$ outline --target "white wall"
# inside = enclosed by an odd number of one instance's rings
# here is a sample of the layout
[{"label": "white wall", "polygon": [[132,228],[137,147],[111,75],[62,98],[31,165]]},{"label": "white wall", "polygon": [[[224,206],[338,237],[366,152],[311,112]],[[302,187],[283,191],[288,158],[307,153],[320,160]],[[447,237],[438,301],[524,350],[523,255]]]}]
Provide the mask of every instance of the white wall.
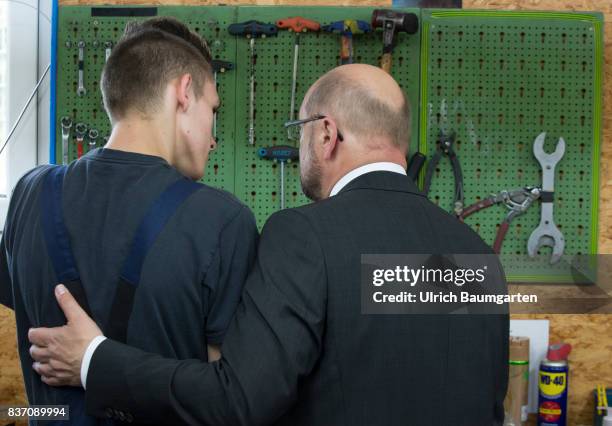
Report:
[{"label": "white wall", "polygon": [[[51,24],[50,23],[52,1],[48,0],[21,0],[17,2],[8,2],[8,106],[7,132],[13,126],[29,97],[39,78],[43,73],[50,59]],[[48,162],[49,130],[50,75],[48,74],[40,87],[38,96],[33,99],[4,152],[7,156],[6,169],[0,172],[7,173],[9,193],[23,173],[37,165]],[[0,198],[0,230],[4,225],[4,220],[9,198]]]}]

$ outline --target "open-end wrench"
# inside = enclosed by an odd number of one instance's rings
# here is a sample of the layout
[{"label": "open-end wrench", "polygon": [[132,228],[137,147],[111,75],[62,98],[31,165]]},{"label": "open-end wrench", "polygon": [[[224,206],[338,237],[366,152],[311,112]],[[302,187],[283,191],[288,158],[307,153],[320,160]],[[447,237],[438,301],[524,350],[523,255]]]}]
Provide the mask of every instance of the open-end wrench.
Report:
[{"label": "open-end wrench", "polygon": [[113,45],[112,41],[106,41],[104,45],[105,47],[105,62],[109,60],[108,59],[111,53]]},{"label": "open-end wrench", "polygon": [[[231,62],[217,59],[213,59],[212,62],[213,73],[215,85],[217,88],[217,79],[218,73],[224,73],[227,71],[233,70],[235,68],[235,64]],[[217,111],[215,110],[213,114],[213,138],[217,139]]]},{"label": "open-end wrench", "polygon": [[541,205],[541,218],[540,223],[530,236],[527,245],[527,250],[530,257],[535,257],[540,247],[547,246],[552,247],[552,253],[550,261],[551,264],[558,262],[563,254],[565,243],[563,235],[554,223],[553,212],[555,168],[556,164],[560,161],[564,154],[565,150],[565,143],[564,139],[560,137],[554,152],[550,154],[546,153],[543,148],[546,136],[544,131],[535,139],[533,149],[534,155],[539,162],[542,168],[542,177],[543,181],[540,195]]},{"label": "open-end wrench", "polygon": [[88,133],[88,145],[89,147],[88,152],[93,150],[96,149],[97,139],[99,135],[99,133],[96,129],[92,128],[91,128]]},{"label": "open-end wrench", "polygon": [[76,138],[77,146],[77,158],[78,158],[82,157],[83,153],[83,142],[85,135],[87,131],[87,125],[83,123],[77,123],[75,127]]},{"label": "open-end wrench", "polygon": [[69,161],[69,147],[70,133],[72,126],[72,120],[69,116],[65,116],[61,118],[62,142],[62,149],[63,165],[67,165]]},{"label": "open-end wrench", "polygon": [[77,96],[81,96],[85,95],[86,91],[84,84],[84,56],[85,42],[81,40],[78,43],[78,81]]}]

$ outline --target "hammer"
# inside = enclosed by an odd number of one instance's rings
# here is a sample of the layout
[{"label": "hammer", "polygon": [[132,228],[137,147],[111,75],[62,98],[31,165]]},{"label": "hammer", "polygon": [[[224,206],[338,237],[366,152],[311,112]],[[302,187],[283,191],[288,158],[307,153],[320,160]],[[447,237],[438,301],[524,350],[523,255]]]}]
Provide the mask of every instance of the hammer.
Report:
[{"label": "hammer", "polygon": [[372,14],[372,19],[371,23],[373,28],[383,28],[383,54],[381,58],[381,68],[389,74],[391,69],[392,53],[395,43],[394,39],[397,32],[405,32],[408,34],[413,34],[417,32],[418,28],[418,17],[413,13],[404,13],[391,10],[375,9]]},{"label": "hammer", "polygon": [[349,64],[353,62],[353,57],[352,36],[358,34],[363,34],[372,31],[370,26],[366,21],[352,20],[345,20],[341,21],[337,21],[321,27],[323,31],[334,33],[341,33],[340,65]]}]

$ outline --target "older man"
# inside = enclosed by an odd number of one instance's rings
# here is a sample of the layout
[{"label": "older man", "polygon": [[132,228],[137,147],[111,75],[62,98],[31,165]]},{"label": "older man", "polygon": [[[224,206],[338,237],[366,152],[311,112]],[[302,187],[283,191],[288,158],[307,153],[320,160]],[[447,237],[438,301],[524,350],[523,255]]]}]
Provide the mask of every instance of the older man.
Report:
[{"label": "older man", "polygon": [[[134,419],[168,424],[247,425],[348,425],[487,426],[501,424],[507,381],[508,316],[464,315],[365,315],[361,314],[360,257],[362,253],[492,253],[479,237],[466,226],[428,201],[405,174],[410,118],[409,105],[397,83],[382,70],[366,65],[345,65],[327,73],[310,88],[300,109],[300,162],[303,191],[316,203],[272,214],[262,232],[256,264],[245,285],[243,297],[222,348],[222,358],[216,363],[170,360],[106,339],[95,348],[86,377],[88,412],[103,417],[109,410],[129,413]],[[50,383],[79,385],[83,354],[100,332],[75,303],[70,294],[60,289],[57,297],[69,320],[65,328],[30,331],[35,356],[45,366],[36,368]]]}]

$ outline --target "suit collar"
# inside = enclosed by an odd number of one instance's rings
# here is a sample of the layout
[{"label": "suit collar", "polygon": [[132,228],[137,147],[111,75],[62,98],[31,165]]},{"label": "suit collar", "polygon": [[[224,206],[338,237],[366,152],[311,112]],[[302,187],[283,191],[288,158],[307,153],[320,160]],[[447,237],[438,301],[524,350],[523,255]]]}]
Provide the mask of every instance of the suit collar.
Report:
[{"label": "suit collar", "polygon": [[352,170],[343,176],[332,188],[330,195],[330,197],[335,195],[341,191],[346,185],[355,179],[364,174],[375,171],[388,171],[406,175],[406,170],[401,165],[390,162],[375,162],[363,165]]},{"label": "suit collar", "polygon": [[411,178],[397,173],[385,171],[374,171],[362,175],[349,182],[338,194],[360,189],[375,189],[402,192],[415,193],[413,194],[424,196],[424,195],[418,188]]}]

